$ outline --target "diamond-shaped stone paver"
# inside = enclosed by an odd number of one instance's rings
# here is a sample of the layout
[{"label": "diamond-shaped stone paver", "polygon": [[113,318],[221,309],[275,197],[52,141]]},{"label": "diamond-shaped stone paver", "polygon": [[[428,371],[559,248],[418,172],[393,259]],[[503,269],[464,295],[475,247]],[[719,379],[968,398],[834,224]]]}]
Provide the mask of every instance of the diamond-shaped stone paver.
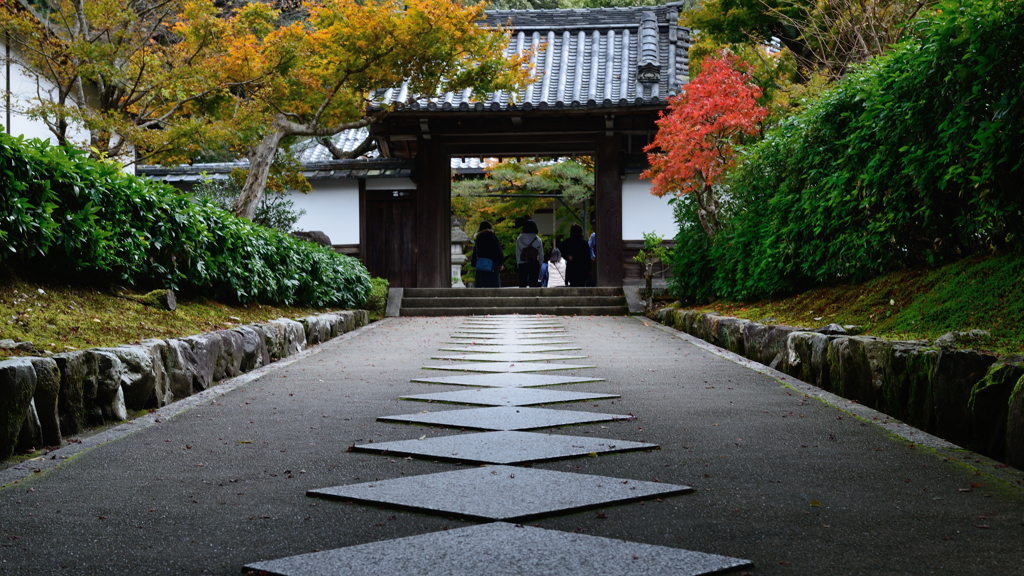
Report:
[{"label": "diamond-shaped stone paver", "polygon": [[628,415],[521,407],[498,406],[493,407],[447,410],[377,417],[378,421],[385,422],[430,425],[482,430],[528,430],[581,424],[633,419]]},{"label": "diamond-shaped stone paver", "polygon": [[249,564],[245,568],[275,576],[384,576],[405,575],[428,576],[616,576],[643,574],[650,576],[702,576],[752,566],[748,560],[588,535],[563,532],[501,522],[496,522],[457,529],[294,556],[287,558]]},{"label": "diamond-shaped stone paver", "polygon": [[508,387],[506,388],[486,388],[448,392],[432,393],[402,396],[400,400],[407,400],[493,406],[524,406],[557,403],[603,400],[618,398],[618,395],[601,394],[518,387]]},{"label": "diamond-shaped stone paver", "polygon": [[507,373],[490,373],[488,374],[463,374],[451,376],[414,378],[411,382],[446,385],[504,388],[526,388],[585,383],[605,381],[603,378],[594,377],[567,376],[548,374]]},{"label": "diamond-shaped stone paver", "polygon": [[388,506],[443,515],[454,515],[470,519],[516,521],[524,521],[549,515],[652,498],[691,493],[693,489],[687,486],[564,472],[501,465],[472,468],[442,473],[402,477],[388,480],[310,490],[307,496]]},{"label": "diamond-shaped stone paver", "polygon": [[520,353],[464,353],[460,354],[438,354],[431,356],[431,359],[440,360],[468,361],[479,362],[533,362],[586,359],[587,355],[575,354]]},{"label": "diamond-shaped stone paver", "polygon": [[526,325],[531,326],[535,325],[552,326],[563,326],[562,322],[557,319],[533,319],[511,320],[483,319],[475,319],[471,318],[466,320],[461,324],[464,326],[475,326],[479,325],[488,326],[521,326]]},{"label": "diamond-shaped stone paver", "polygon": [[533,353],[556,352],[580,350],[580,346],[571,344],[553,345],[531,345],[527,344],[505,345],[490,345],[474,344],[469,346],[463,345],[445,345],[439,349],[443,351],[496,354],[501,353]]},{"label": "diamond-shaped stone paver", "polygon": [[597,367],[593,365],[584,365],[538,362],[487,362],[475,363],[458,362],[446,365],[423,366],[423,369],[453,371],[507,373],[531,372],[588,369]]},{"label": "diamond-shaped stone paver", "polygon": [[356,445],[354,449],[358,451],[483,464],[520,464],[542,462],[598,454],[658,449],[659,445],[644,443],[596,438],[546,434],[516,431],[495,431],[490,432],[454,435],[421,440],[407,440]]},{"label": "diamond-shaped stone paver", "polygon": [[568,345],[577,346],[576,342],[572,340],[553,338],[555,339],[537,338],[522,339],[516,338],[487,338],[481,339],[475,338],[450,340],[441,344],[446,345],[468,346],[485,347],[518,346],[541,347],[545,346]]},{"label": "diamond-shaped stone paver", "polygon": [[531,328],[526,327],[522,328],[459,328],[452,334],[467,334],[471,335],[480,334],[523,335],[558,334],[564,334],[567,330],[564,328]]},{"label": "diamond-shaped stone paver", "polygon": [[472,340],[476,341],[493,340],[501,340],[530,341],[530,343],[537,341],[543,342],[554,341],[568,337],[568,334],[556,332],[539,334],[527,333],[504,332],[502,333],[452,333],[449,337],[454,340]]}]

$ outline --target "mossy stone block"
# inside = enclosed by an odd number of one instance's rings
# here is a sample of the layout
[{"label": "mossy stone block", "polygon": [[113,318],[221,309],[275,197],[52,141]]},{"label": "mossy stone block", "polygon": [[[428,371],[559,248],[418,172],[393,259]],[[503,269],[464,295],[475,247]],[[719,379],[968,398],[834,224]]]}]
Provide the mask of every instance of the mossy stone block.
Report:
[{"label": "mossy stone block", "polygon": [[783,356],[782,371],[803,381],[827,390],[831,390],[831,369],[828,358],[829,343],[843,337],[803,331],[789,333],[786,340],[786,352]]},{"label": "mossy stone block", "polygon": [[245,325],[232,330],[242,336],[242,360],[240,366],[240,372],[245,373],[269,364],[270,360],[269,352],[266,343],[266,337],[262,328],[257,325]]},{"label": "mossy stone block", "polygon": [[[167,344],[164,340],[150,339],[139,344],[105,349],[96,349],[95,351],[113,355],[120,361],[122,369],[118,379],[123,392],[124,400],[127,408],[133,410],[159,408],[174,400],[169,391],[164,364]],[[104,407],[108,404],[105,397],[100,405]]]},{"label": "mossy stone block", "polygon": [[744,334],[744,326],[750,322],[747,320],[730,317],[718,317],[714,325],[714,343],[719,346],[742,356],[746,353]]},{"label": "mossy stone block", "polygon": [[1005,460],[1009,464],[1019,469],[1024,469],[1024,377],[1021,377],[1015,384],[1009,401],[1007,422]]},{"label": "mossy stone block", "polygon": [[62,442],[58,405],[60,389],[60,372],[56,362],[51,358],[31,358],[36,375],[36,387],[33,398],[41,428],[42,441],[44,446],[59,446]]},{"label": "mossy stone block", "polygon": [[176,310],[176,297],[173,290],[154,290],[138,298],[137,301],[151,307],[171,311]]},{"label": "mossy stone block", "polygon": [[935,409],[936,435],[951,442],[961,445],[968,445],[971,440],[971,412],[969,406],[971,392],[975,384],[984,378],[989,368],[996,360],[995,356],[968,350],[958,351],[940,351],[932,385],[932,398]]},{"label": "mossy stone block", "polygon": [[231,378],[240,375],[244,354],[244,339],[240,333],[229,330],[223,330],[212,333],[220,339],[221,345],[219,349],[213,376],[213,381],[219,381],[226,378]]},{"label": "mossy stone block", "polygon": [[855,400],[866,406],[873,407],[877,406],[881,393],[886,362],[885,358],[887,349],[891,347],[893,343],[871,337],[855,336],[834,341],[829,348],[830,377],[834,392],[846,398]]},{"label": "mossy stone block", "polygon": [[166,345],[163,349],[164,356],[163,360],[166,373],[167,385],[170,394],[176,399],[184,398],[204,389],[210,384],[203,381],[201,374],[200,363],[190,344],[184,340],[171,339],[166,341]]},{"label": "mossy stone block", "polygon": [[939,351],[935,350],[901,344],[888,348],[881,392],[880,406],[884,406],[884,411],[895,418],[929,432],[935,432],[935,414],[932,396],[932,384],[936,367],[939,359]]},{"label": "mossy stone block", "polygon": [[17,358],[0,362],[0,460],[11,458],[36,388],[36,376],[35,371],[30,360],[25,358]]},{"label": "mossy stone block", "polygon": [[984,378],[972,387],[968,406],[971,414],[971,440],[969,446],[972,450],[999,460],[1004,458],[1006,449],[1007,427],[1011,395],[1017,382],[1024,376],[1024,362],[1009,363],[999,362],[990,367]]}]

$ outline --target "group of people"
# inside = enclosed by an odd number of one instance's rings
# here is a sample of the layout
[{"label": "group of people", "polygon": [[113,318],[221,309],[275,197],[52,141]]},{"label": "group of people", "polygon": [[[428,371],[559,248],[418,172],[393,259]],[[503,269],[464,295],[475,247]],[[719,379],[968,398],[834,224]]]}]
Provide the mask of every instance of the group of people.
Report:
[{"label": "group of people", "polygon": [[[588,241],[584,239],[582,227],[576,224],[571,225],[569,236],[550,251],[544,263],[544,247],[536,223],[532,220],[526,220],[516,241],[515,256],[520,288],[531,287],[558,287],[562,286],[581,287],[586,286],[589,279],[594,255],[593,248],[594,236]],[[504,269],[505,256],[501,243],[488,221],[482,221],[476,236],[471,262],[476,270],[475,288],[501,287],[500,274]]]}]

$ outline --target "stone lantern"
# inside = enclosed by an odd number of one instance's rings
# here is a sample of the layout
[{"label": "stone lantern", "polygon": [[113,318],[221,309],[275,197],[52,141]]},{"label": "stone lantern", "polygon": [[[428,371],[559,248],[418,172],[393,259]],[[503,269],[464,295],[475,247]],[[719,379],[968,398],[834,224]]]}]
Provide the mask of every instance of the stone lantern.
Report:
[{"label": "stone lantern", "polygon": [[462,268],[467,259],[464,253],[464,247],[472,242],[467,232],[463,231],[458,220],[454,220],[451,229],[451,272],[452,288],[464,288],[466,287],[461,278]]}]

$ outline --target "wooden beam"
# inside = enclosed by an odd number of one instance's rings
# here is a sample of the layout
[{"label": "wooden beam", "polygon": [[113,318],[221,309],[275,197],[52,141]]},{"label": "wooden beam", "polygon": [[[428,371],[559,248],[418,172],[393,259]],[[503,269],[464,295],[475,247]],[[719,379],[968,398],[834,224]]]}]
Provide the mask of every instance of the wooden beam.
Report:
[{"label": "wooden beam", "polygon": [[451,198],[450,185],[450,162],[448,154],[439,143],[432,140],[426,140],[421,137],[417,144],[416,166],[417,178],[417,287],[444,288],[451,286],[450,269]]},{"label": "wooden beam", "polygon": [[596,248],[597,282],[598,286],[622,286],[624,273],[622,259],[623,244],[622,233],[622,180],[621,176],[622,148],[621,136],[603,136],[598,140],[595,158],[596,210],[596,234],[597,244]]},{"label": "wooden beam", "polygon": [[367,252],[367,213],[366,182],[365,178],[360,178],[358,190],[359,216],[359,243],[358,247],[360,256],[366,266],[367,263],[366,258]]}]

